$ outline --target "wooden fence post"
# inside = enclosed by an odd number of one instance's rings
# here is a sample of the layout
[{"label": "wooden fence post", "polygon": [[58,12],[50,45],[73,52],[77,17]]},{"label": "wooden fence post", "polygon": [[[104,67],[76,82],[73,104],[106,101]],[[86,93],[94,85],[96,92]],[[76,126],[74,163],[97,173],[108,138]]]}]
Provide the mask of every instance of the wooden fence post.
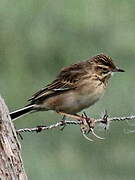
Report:
[{"label": "wooden fence post", "polygon": [[21,156],[21,147],[19,142],[18,139],[15,128],[11,120],[7,106],[6,106],[4,101],[0,96],[0,180],[28,180],[28,179],[23,166],[23,162]]}]

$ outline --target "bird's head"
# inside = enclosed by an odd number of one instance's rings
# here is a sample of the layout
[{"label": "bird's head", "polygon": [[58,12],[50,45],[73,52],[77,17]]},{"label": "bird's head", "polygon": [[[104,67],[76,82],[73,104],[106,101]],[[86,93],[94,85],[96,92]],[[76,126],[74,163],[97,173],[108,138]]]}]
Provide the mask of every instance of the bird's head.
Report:
[{"label": "bird's head", "polygon": [[114,72],[125,72],[123,71],[125,70],[121,69],[115,65],[111,57],[108,56],[104,54],[100,54],[98,55],[93,57],[90,62],[92,63],[93,69],[95,73],[96,74],[102,79],[107,79],[105,78],[109,79]]}]

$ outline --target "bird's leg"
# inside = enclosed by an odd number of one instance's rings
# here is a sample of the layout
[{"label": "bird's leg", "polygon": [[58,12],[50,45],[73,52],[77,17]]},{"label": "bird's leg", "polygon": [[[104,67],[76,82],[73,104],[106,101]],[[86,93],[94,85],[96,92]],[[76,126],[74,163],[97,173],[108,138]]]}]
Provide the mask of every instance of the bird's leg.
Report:
[{"label": "bird's leg", "polygon": [[70,118],[75,119],[79,121],[82,120],[82,116],[80,116],[76,114],[70,114],[63,112],[56,112],[59,114]]},{"label": "bird's leg", "polygon": [[66,117],[72,118],[77,120],[81,120],[81,116],[80,116],[76,114],[70,114],[63,112],[56,112],[59,114],[63,116],[61,123],[62,123],[61,126],[62,126],[61,130],[63,130],[64,129],[66,125],[65,121],[66,119]]}]

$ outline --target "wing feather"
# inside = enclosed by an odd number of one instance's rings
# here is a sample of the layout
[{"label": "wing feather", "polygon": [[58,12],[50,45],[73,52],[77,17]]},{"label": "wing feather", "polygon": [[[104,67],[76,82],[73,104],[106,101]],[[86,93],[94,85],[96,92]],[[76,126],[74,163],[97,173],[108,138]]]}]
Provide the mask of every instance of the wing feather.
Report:
[{"label": "wing feather", "polygon": [[51,96],[53,96],[60,93],[71,90],[77,87],[76,86],[76,85],[79,81],[82,76],[86,74],[85,68],[83,66],[83,62],[80,63],[72,65],[61,70],[61,71],[55,80],[50,84],[35,93],[28,101],[32,101],[30,102],[33,103],[41,99],[42,98],[43,100]]}]

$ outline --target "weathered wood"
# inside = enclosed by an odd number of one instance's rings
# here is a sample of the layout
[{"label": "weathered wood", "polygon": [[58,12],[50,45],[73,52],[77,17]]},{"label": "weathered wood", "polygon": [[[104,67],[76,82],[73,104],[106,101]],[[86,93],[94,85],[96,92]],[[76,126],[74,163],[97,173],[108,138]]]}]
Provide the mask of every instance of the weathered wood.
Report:
[{"label": "weathered wood", "polygon": [[9,115],[9,112],[7,107],[5,104],[4,100],[0,97],[0,180],[27,180],[27,177],[24,169],[20,151],[21,151],[21,147],[19,142],[17,136],[14,126]]}]

